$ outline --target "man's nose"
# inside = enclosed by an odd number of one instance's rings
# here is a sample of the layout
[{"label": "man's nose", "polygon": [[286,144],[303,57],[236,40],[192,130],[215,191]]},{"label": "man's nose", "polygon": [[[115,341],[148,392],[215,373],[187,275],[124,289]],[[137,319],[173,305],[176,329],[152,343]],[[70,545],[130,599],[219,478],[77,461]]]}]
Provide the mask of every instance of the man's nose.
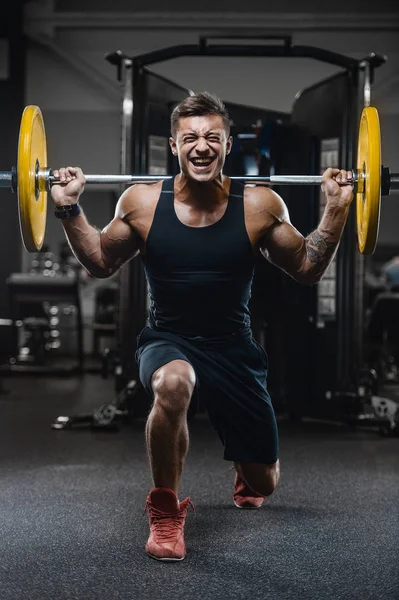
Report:
[{"label": "man's nose", "polygon": [[199,137],[197,142],[196,149],[199,152],[207,152],[209,148],[206,140],[204,137]]}]

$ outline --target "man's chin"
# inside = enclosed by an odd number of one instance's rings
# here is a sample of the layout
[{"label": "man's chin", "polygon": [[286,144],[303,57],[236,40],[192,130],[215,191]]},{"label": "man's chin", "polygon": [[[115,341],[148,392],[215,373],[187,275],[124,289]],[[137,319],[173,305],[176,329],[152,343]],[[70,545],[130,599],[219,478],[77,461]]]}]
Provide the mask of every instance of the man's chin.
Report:
[{"label": "man's chin", "polygon": [[196,181],[200,183],[204,183],[211,182],[218,178],[218,176],[221,174],[219,173],[213,169],[208,172],[196,172],[193,170],[189,169],[187,173],[186,174],[189,179]]},{"label": "man's chin", "polygon": [[217,178],[212,174],[213,175],[209,175],[201,174],[203,175],[198,175],[190,176],[191,179],[199,183],[206,183],[211,182]]}]

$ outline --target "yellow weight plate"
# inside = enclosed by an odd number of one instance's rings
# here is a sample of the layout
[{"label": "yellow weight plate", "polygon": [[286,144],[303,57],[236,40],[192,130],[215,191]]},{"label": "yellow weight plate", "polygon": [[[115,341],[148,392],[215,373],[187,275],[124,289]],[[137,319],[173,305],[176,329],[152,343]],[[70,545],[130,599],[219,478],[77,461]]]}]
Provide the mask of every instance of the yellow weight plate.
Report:
[{"label": "yellow weight plate", "polygon": [[358,243],[360,251],[364,254],[372,254],[376,247],[379,226],[381,197],[381,141],[379,119],[377,110],[373,107],[365,107],[362,112],[359,129],[357,163],[357,171],[359,180],[356,197]]},{"label": "yellow weight plate", "polygon": [[43,244],[46,224],[47,206],[47,191],[38,191],[36,181],[36,174],[39,169],[45,169],[47,165],[47,154],[45,128],[41,111],[38,106],[30,105],[25,108],[22,116],[19,135],[17,172],[19,217],[22,237],[25,248],[31,252],[39,251]]}]

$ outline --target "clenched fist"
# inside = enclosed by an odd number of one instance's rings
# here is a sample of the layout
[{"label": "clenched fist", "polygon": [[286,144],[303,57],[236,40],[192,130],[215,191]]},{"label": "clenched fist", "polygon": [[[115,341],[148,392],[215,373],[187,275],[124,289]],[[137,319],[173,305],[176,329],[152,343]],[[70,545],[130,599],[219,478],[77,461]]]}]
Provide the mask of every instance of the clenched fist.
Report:
[{"label": "clenched fist", "polygon": [[58,206],[69,205],[77,203],[80,196],[83,193],[85,185],[85,178],[81,169],[76,167],[68,167],[66,168],[62,168],[53,171],[53,176],[60,180],[60,183],[53,184],[51,188],[51,196],[55,205]]},{"label": "clenched fist", "polygon": [[352,171],[349,171],[332,168],[328,168],[323,174],[322,183],[322,191],[326,194],[328,201],[337,201],[337,204],[345,205],[349,205],[353,198],[353,185],[347,183],[347,179],[352,179],[353,175]]}]

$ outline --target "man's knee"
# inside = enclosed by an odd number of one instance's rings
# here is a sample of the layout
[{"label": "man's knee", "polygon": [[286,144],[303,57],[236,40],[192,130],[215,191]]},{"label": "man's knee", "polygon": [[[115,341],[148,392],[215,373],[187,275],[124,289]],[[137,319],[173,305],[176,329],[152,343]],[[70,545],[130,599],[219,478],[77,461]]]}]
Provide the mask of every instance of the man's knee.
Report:
[{"label": "man's knee", "polygon": [[154,395],[154,402],[162,405],[162,407],[170,412],[179,412],[187,410],[193,393],[196,381],[195,373],[193,368],[187,361],[181,360],[174,360],[158,369],[153,375],[151,382]]},{"label": "man's knee", "polygon": [[278,459],[276,463],[269,464],[242,462],[236,462],[235,466],[240,476],[253,491],[263,496],[270,496],[275,490],[279,482],[280,476],[280,463]]}]

